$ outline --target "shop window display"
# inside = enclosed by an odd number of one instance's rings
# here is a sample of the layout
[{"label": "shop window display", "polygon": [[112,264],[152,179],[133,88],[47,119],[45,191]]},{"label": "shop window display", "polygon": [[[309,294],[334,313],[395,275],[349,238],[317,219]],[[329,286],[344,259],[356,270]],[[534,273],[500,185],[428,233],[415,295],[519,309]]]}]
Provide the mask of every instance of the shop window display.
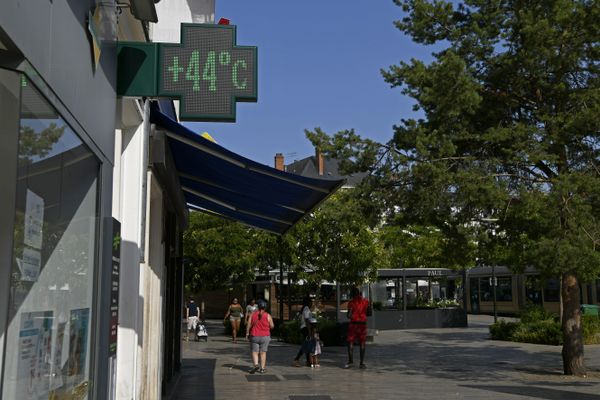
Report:
[{"label": "shop window display", "polygon": [[91,384],[91,352],[94,287],[96,259],[97,212],[99,163],[96,157],[52,106],[23,74],[21,81],[21,99],[14,235],[6,344],[7,349],[3,373],[3,398],[10,399],[87,398]]}]

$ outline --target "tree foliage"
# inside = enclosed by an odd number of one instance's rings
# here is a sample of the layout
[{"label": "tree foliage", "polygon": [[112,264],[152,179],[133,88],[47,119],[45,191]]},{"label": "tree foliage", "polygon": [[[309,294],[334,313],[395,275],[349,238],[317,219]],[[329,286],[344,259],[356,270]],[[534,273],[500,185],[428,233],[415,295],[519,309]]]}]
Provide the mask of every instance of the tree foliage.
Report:
[{"label": "tree foliage", "polygon": [[245,226],[241,224],[212,215],[198,212],[191,212],[189,228],[184,232],[184,257],[186,289],[191,292],[214,289],[223,288],[232,282],[243,283],[253,282],[255,276],[255,268],[264,265],[259,251],[261,243],[265,241],[268,234]]},{"label": "tree foliage", "polygon": [[[294,229],[293,235],[297,241],[297,252],[300,262],[299,276],[310,281],[334,281],[344,284],[360,284],[375,278],[377,267],[382,266],[383,257],[381,257],[383,250],[381,243],[377,238],[376,231],[370,227],[357,205],[357,201],[352,191],[341,191],[331,197],[317,210],[310,215]],[[310,273],[305,272],[304,267],[309,267]]]},{"label": "tree foliage", "polygon": [[[352,131],[340,132],[330,137],[320,131],[310,132],[309,139],[329,153],[352,160],[345,172],[369,170],[371,174],[364,187],[391,221],[402,226],[420,225],[437,227],[455,245],[451,261],[469,260],[469,243],[476,243],[478,262],[494,263],[500,260],[517,270],[530,264],[546,275],[561,276],[563,303],[563,363],[566,374],[584,374],[578,282],[596,277],[600,272],[600,24],[600,3],[593,0],[530,0],[526,1],[470,0],[460,4],[439,0],[394,0],[406,15],[394,24],[419,44],[444,46],[429,64],[415,59],[382,70],[384,80],[415,100],[416,117],[404,119],[394,128],[393,138],[385,145],[362,139]],[[492,227],[482,221],[494,220]]]},{"label": "tree foliage", "polygon": [[242,284],[253,282],[257,270],[277,269],[281,266],[307,282],[307,288],[316,288],[324,281],[337,281],[344,284],[357,284],[373,278],[382,259],[382,243],[378,241],[376,231],[369,226],[359,209],[358,202],[348,190],[334,195],[282,237],[247,227],[238,223],[207,214],[195,212],[190,213],[190,225],[184,235],[184,255],[186,274],[186,284],[188,291],[223,288],[234,282]]},{"label": "tree foliage", "polygon": [[22,163],[30,163],[37,158],[43,158],[47,156],[56,142],[61,138],[64,133],[66,126],[59,126],[55,123],[50,123],[46,128],[36,131],[34,127],[26,125],[22,125],[20,128],[19,139],[19,161]]}]

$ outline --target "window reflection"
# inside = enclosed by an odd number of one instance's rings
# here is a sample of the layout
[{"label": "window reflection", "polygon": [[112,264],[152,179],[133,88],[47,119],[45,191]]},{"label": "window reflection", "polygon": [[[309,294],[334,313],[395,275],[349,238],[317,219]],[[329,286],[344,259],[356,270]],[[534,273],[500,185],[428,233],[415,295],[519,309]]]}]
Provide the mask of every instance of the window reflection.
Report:
[{"label": "window reflection", "polygon": [[7,352],[4,374],[3,398],[27,399],[50,398],[86,398],[90,385],[90,345],[95,256],[98,162],[93,154],[32,84],[23,77],[21,84],[21,105],[14,241],[7,346],[16,350]]}]

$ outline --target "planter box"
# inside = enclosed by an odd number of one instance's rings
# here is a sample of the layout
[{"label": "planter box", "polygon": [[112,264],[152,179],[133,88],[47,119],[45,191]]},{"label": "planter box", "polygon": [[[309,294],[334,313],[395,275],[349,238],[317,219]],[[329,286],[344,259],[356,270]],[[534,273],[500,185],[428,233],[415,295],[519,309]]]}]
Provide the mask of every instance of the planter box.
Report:
[{"label": "planter box", "polygon": [[467,327],[467,315],[464,309],[458,308],[439,308],[437,309],[412,309],[404,311],[400,310],[373,311],[372,326],[378,330],[407,329],[444,328],[461,327]]}]

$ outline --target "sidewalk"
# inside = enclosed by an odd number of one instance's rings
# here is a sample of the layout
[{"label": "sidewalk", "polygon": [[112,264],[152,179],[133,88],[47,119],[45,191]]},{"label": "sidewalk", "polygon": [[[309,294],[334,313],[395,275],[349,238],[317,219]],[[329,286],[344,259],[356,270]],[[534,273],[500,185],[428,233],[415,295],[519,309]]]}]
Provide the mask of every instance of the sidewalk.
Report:
[{"label": "sidewalk", "polygon": [[[222,334],[223,329],[220,322],[209,322],[209,342],[184,342],[184,359],[181,377],[174,400],[213,399],[247,400],[255,399],[312,400],[347,399],[472,399],[506,400],[529,399],[568,400],[600,400],[600,345],[586,346],[586,364],[589,374],[587,378],[564,377],[561,373],[561,347],[494,341],[489,340],[487,327],[493,320],[487,316],[469,316],[469,328],[390,331],[380,331],[374,342],[367,344],[366,370],[342,370],[346,357],[345,347],[324,347],[320,369],[296,368],[290,365],[298,347],[273,341],[269,347],[267,374],[248,375],[247,370],[251,367],[249,345],[243,340],[236,344]],[[356,363],[359,349],[355,349]]]}]

